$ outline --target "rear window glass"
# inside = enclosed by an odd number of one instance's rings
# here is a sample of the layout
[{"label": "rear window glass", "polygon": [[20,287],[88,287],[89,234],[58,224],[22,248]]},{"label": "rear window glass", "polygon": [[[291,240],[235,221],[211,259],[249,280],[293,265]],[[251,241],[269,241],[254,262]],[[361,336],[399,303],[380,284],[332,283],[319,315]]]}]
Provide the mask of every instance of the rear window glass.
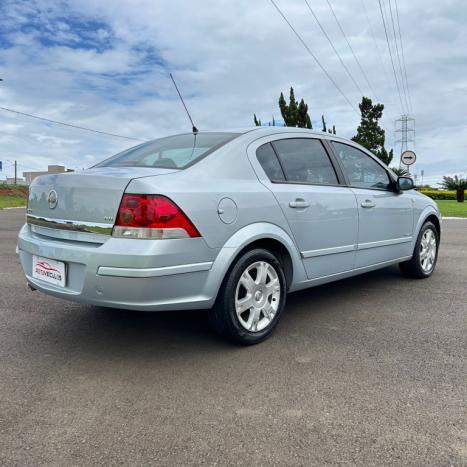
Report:
[{"label": "rear window glass", "polygon": [[134,167],[167,168],[181,169],[195,162],[204,156],[217,149],[237,136],[237,133],[200,133],[196,134],[185,134],[172,136],[159,139],[131,148],[112,157],[95,166],[96,167]]},{"label": "rear window glass", "polygon": [[275,148],[288,181],[298,183],[325,184],[338,184],[337,177],[331,162],[320,140],[316,139],[302,138],[293,138],[289,139],[277,140],[272,143]]}]

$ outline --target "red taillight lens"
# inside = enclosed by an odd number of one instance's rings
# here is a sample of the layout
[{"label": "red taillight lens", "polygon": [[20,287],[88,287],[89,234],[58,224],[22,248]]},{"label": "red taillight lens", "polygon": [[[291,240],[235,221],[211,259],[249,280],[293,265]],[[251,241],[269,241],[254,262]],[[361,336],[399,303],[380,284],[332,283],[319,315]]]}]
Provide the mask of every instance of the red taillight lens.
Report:
[{"label": "red taillight lens", "polygon": [[178,206],[165,196],[155,195],[124,194],[119,209],[113,233],[116,237],[158,239],[177,238],[200,237],[199,232]]}]

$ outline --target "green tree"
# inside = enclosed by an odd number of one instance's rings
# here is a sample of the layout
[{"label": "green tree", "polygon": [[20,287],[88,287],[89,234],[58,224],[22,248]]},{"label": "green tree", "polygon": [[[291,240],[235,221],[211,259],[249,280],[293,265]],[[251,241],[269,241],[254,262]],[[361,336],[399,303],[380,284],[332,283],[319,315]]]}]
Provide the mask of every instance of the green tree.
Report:
[{"label": "green tree", "polygon": [[[305,102],[303,98],[298,102],[295,97],[293,87],[290,87],[289,102],[288,104],[282,92],[281,92],[278,103],[284,122],[284,126],[291,127],[296,127],[312,129],[312,122],[309,113],[309,107]],[[334,124],[331,129],[327,127],[324,115],[322,115],[323,132],[328,132],[332,134],[336,134],[336,128]],[[256,118],[258,117],[254,113],[254,122],[256,126],[261,126],[261,119]],[[274,127],[276,123],[273,115],[272,121],[267,124]]]},{"label": "green tree", "polygon": [[322,114],[322,130],[323,132],[327,132],[331,134],[336,134],[336,128],[334,124],[332,127],[333,128],[328,128],[327,125],[324,114],[323,116]]},{"label": "green tree", "polygon": [[287,103],[282,92],[281,92],[279,100],[279,107],[286,126],[291,127],[312,128],[311,119],[308,113],[308,105],[304,102],[303,98],[298,102],[295,97],[293,87],[290,88],[289,103]]},{"label": "green tree", "polygon": [[367,97],[363,97],[359,106],[361,114],[361,121],[356,134],[352,139],[353,140],[372,152],[384,163],[389,166],[393,158],[393,152],[392,148],[389,152],[385,149],[385,130],[379,126],[379,121],[382,116],[384,108],[383,104],[373,104],[371,99]]},{"label": "green tree", "polygon": [[456,197],[458,202],[464,202],[464,192],[467,188],[467,179],[460,178],[457,174],[453,177],[447,176],[443,176],[443,181],[439,184],[444,188],[450,190],[456,190]]}]

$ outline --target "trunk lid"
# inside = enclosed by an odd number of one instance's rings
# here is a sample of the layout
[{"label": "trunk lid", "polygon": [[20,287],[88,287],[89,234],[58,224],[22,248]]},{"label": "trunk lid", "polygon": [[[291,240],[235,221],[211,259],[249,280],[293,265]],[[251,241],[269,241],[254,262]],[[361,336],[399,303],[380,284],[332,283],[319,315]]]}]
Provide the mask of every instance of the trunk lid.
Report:
[{"label": "trunk lid", "polygon": [[[61,229],[60,223],[52,221],[69,221],[62,225],[64,230],[81,230],[72,225],[108,226],[114,224],[122,196],[130,181],[137,178],[168,174],[177,170],[160,168],[132,168],[100,167],[77,172],[43,175],[34,180],[30,187],[28,203],[28,223]],[[39,220],[44,221],[50,220],[53,222],[35,222]]]}]

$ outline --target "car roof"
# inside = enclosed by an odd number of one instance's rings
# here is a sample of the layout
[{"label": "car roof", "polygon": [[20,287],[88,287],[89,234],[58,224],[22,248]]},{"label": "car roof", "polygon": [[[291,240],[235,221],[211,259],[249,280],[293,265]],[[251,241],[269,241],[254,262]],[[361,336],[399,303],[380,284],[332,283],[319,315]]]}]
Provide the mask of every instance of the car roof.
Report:
[{"label": "car roof", "polygon": [[[228,133],[240,135],[247,134],[257,137],[275,134],[294,133],[307,133],[314,136],[322,138],[328,138],[345,141],[350,141],[347,139],[331,133],[304,128],[297,127],[275,126],[262,126],[258,127],[236,128],[228,128],[204,130],[198,132],[199,134],[214,133]],[[175,136],[190,133],[180,133],[170,136]]]},{"label": "car roof", "polygon": [[318,138],[335,140],[350,143],[355,146],[360,147],[356,143],[346,138],[327,132],[304,128],[297,127],[275,126],[262,126],[258,127],[236,128],[221,129],[202,131],[198,133],[228,133],[237,134],[238,136],[245,135],[249,135],[253,140],[263,136],[267,136],[277,134],[291,134],[298,133],[303,135],[305,133]]}]

